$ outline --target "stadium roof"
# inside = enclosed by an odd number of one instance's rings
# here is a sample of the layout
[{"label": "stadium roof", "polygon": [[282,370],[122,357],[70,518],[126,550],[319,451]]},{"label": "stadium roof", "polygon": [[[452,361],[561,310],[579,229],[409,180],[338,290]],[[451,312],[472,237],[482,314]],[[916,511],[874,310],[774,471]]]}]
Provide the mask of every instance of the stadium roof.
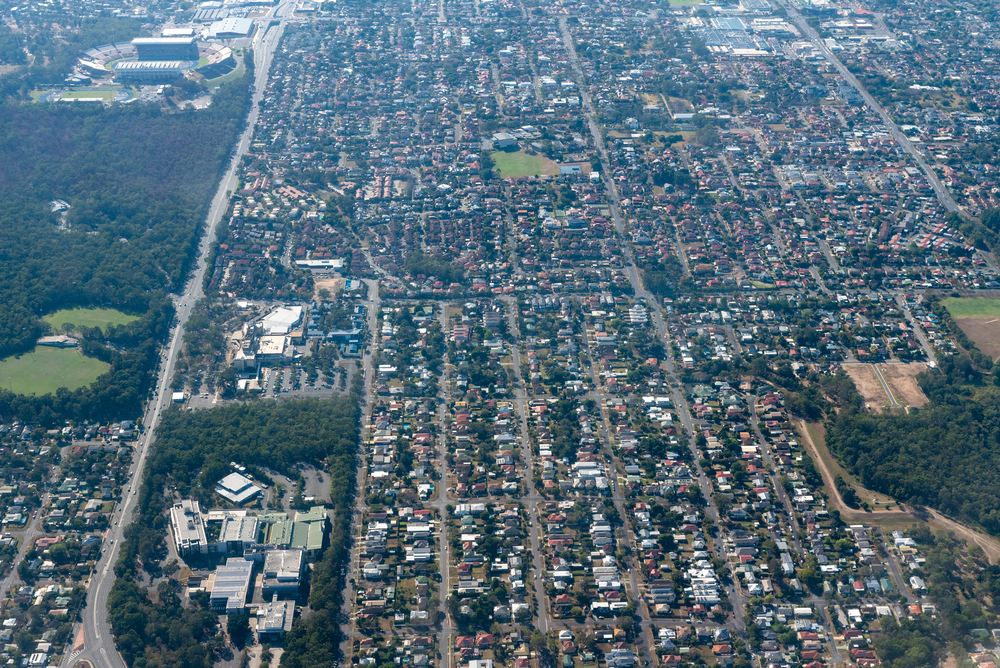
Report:
[{"label": "stadium roof", "polygon": [[115,70],[178,70],[183,69],[183,61],[150,61],[130,60],[118,62],[115,66]]},{"label": "stadium roof", "polygon": [[195,41],[195,37],[143,37],[135,38],[130,42],[134,45],[170,45],[191,44]]},{"label": "stadium roof", "polygon": [[246,36],[250,34],[253,30],[254,21],[251,19],[229,17],[212,23],[209,29],[209,36],[218,38],[231,35]]}]

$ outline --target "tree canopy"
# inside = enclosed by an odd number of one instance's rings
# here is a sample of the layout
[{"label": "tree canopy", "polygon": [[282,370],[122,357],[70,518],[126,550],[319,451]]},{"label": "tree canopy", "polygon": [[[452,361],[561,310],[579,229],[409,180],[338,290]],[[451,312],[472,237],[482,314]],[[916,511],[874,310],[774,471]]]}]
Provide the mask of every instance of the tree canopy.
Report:
[{"label": "tree canopy", "polygon": [[984,383],[984,379],[964,357],[954,356],[940,359],[940,370],[932,370],[917,376],[922,388],[931,401],[921,409],[899,414],[885,413],[877,415],[863,411],[861,401],[845,401],[828,428],[828,444],[831,450],[850,471],[859,477],[864,486],[907,503],[931,506],[961,520],[978,525],[994,535],[1000,535],[1000,490],[994,473],[1000,465],[1000,388]]},{"label": "tree canopy", "polygon": [[[6,269],[0,275],[0,357],[30,350],[47,328],[39,316],[57,309],[78,306],[107,306],[138,314],[159,311],[154,320],[166,315],[164,293],[180,288],[196,255],[199,237],[214,190],[249,107],[252,65],[244,77],[218,89],[208,110],[169,114],[152,105],[116,106],[17,104],[0,105],[0,264]],[[155,360],[155,350],[145,350],[146,337],[131,337],[137,355],[123,354],[123,364],[148,373]],[[118,375],[113,381],[117,391],[132,397],[138,393],[137,374]],[[61,214],[50,211],[52,200],[67,201],[71,208]],[[0,397],[0,414],[20,408],[13,401]],[[62,414],[59,401],[51,400],[48,407],[64,418],[75,414]],[[167,330],[146,327],[143,333],[161,335]],[[134,400],[114,404],[134,408]],[[112,382],[103,376],[98,386]]]}]

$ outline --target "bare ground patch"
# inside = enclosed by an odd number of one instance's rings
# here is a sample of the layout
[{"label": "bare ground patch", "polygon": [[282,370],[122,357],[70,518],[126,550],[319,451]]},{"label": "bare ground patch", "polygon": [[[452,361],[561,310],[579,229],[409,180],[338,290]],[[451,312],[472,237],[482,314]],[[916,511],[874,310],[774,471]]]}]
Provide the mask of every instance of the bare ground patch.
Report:
[{"label": "bare ground patch", "polygon": [[867,406],[874,412],[881,412],[890,402],[881,384],[875,375],[871,365],[866,363],[858,363],[854,364],[842,364],[843,368],[856,385],[858,391],[864,398]]},{"label": "bare ground patch", "polygon": [[342,290],[344,282],[344,278],[326,278],[314,277],[314,292],[318,295],[321,290],[327,290],[331,297],[338,295]]},{"label": "bare ground patch", "polygon": [[974,317],[965,317],[956,319],[957,323],[965,333],[976,345],[981,352],[990,356],[995,362],[1000,356],[1000,318],[989,316],[978,316]]},{"label": "bare ground patch", "polygon": [[917,408],[921,407],[928,401],[916,380],[916,375],[926,369],[926,364],[922,363],[896,364],[880,364],[880,369],[893,394],[899,403]]}]

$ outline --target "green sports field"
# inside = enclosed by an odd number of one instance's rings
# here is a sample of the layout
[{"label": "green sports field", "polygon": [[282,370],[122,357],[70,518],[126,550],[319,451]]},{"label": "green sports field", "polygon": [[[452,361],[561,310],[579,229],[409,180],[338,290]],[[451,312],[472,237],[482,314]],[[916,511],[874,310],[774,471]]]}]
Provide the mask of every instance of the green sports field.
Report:
[{"label": "green sports field", "polygon": [[98,98],[102,100],[108,101],[112,100],[115,94],[115,91],[103,90],[85,90],[70,91],[64,92],[61,96],[62,99],[91,99]]},{"label": "green sports field", "polygon": [[120,325],[139,319],[137,317],[112,309],[89,308],[91,309],[78,308],[60,310],[41,318],[52,326],[53,330],[60,331],[65,323],[71,323],[76,327],[99,327],[103,329],[108,325]]},{"label": "green sports field", "polygon": [[1000,299],[978,298],[947,298],[942,301],[953,318],[980,317],[1000,317]]},{"label": "green sports field", "polygon": [[49,393],[55,393],[61,386],[72,390],[90,384],[109,369],[110,365],[93,358],[85,357],[75,348],[59,348],[38,346],[34,351],[21,355],[20,358],[12,357],[0,360],[0,386],[19,394],[34,394],[40,396]]},{"label": "green sports field", "polygon": [[536,156],[531,156],[519,151],[511,153],[501,152],[492,152],[491,157],[500,173],[500,178],[504,178],[541,175],[545,164],[544,160]]}]

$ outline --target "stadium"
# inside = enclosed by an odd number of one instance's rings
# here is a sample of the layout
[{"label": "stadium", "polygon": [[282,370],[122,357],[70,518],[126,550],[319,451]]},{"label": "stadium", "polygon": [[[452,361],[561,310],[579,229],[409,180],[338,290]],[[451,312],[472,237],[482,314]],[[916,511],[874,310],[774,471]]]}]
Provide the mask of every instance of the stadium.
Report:
[{"label": "stadium", "polygon": [[200,41],[188,36],[135,38],[130,42],[107,44],[87,50],[78,60],[78,69],[81,75],[96,79],[113,78],[118,84],[167,84],[195,69],[209,79],[225,75],[237,66],[232,50],[224,45]]}]

